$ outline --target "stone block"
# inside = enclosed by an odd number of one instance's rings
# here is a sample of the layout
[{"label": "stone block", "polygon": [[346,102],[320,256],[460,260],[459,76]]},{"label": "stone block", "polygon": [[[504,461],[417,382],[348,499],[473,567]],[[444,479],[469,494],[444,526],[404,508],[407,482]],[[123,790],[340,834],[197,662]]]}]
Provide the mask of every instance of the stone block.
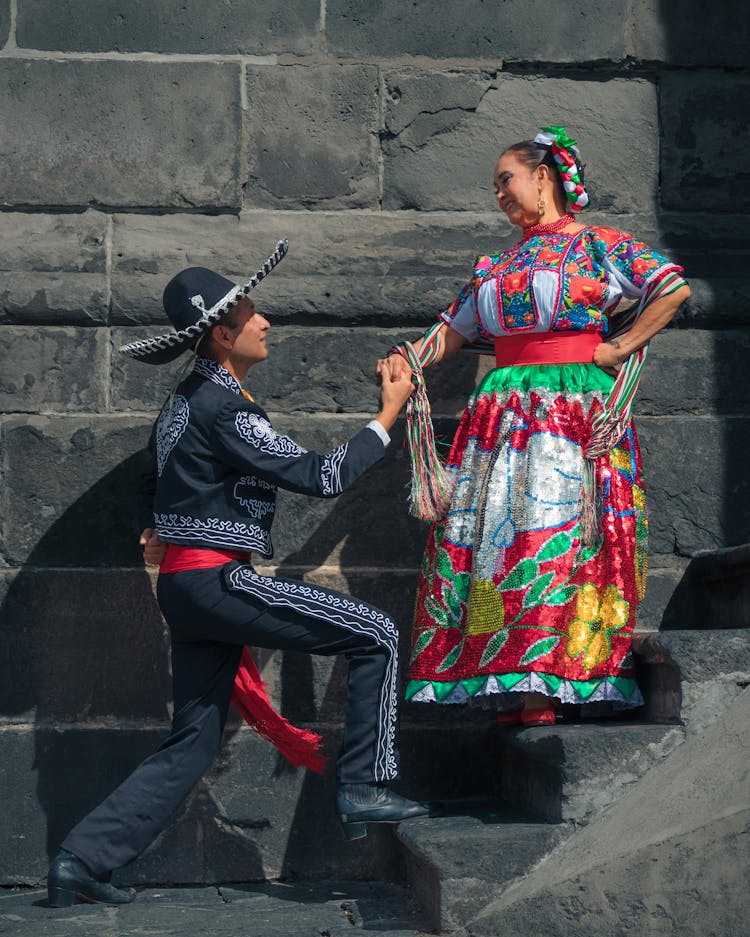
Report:
[{"label": "stone block", "polygon": [[748,185],[750,174],[744,156],[750,146],[750,130],[736,102],[745,100],[750,92],[750,81],[743,75],[705,73],[680,71],[665,75],[661,82],[660,117],[662,130],[661,149],[661,197],[664,208],[686,211],[747,212],[750,208]]},{"label": "stone block", "polygon": [[337,65],[291,66],[249,67],[247,77],[247,94],[250,110],[246,140],[248,157],[245,205],[249,207],[334,208],[377,208],[379,196],[378,141],[379,122],[378,75],[376,67],[364,65]]},{"label": "stone block", "polygon": [[39,323],[68,322],[87,325],[106,322],[108,313],[106,254],[105,241],[108,221],[103,214],[89,211],[73,215],[0,212],[0,269],[3,281],[0,290],[0,322]]},{"label": "stone block", "polygon": [[735,2],[705,5],[698,0],[690,0],[680,5],[679,13],[668,0],[636,0],[631,5],[632,31],[627,53],[639,59],[662,62],[678,66],[716,66],[723,69],[729,66],[746,67],[750,33],[747,20]]},{"label": "stone block", "polygon": [[[639,78],[597,80],[500,73],[493,78],[477,73],[436,73],[403,69],[387,72],[383,180],[383,207],[388,209],[455,210],[488,210],[495,205],[492,176],[498,157],[507,146],[534,135],[535,129],[548,123],[550,112],[578,140],[587,169],[586,181],[595,210],[611,212],[653,211],[657,188],[659,131],[656,88],[650,81]],[[602,114],[617,113],[618,138],[614,140],[600,134]]]},{"label": "stone block", "polygon": [[8,39],[11,19],[10,6],[10,0],[1,0],[0,5],[0,47],[4,46]]},{"label": "stone block", "polygon": [[[626,8],[615,0],[600,3],[584,0],[553,6],[516,0],[489,7],[465,0],[448,5],[432,0],[405,4],[392,0],[375,5],[359,0],[328,0],[326,12],[326,34],[328,51],[342,57],[376,57],[425,56],[438,59],[465,59],[567,62],[608,59],[620,60],[624,57]],[[544,20],[544,29],[539,28],[541,16]]]},{"label": "stone block", "polygon": [[45,0],[19,0],[16,23],[17,43],[20,48],[53,50],[69,52],[135,52],[264,55],[274,53],[306,54],[314,50],[320,9],[318,0],[295,0],[280,7],[257,0],[232,0],[219,4],[187,4],[173,0],[156,4],[145,2],[130,2],[115,15],[112,10],[93,0],[52,2]]},{"label": "stone block", "polygon": [[[670,607],[676,589],[681,579],[688,560],[676,557],[669,557],[670,565],[655,566],[653,562],[649,565],[646,593],[637,610],[637,631],[643,633],[654,632],[665,626],[665,614]],[[664,557],[656,557],[658,561]]]},{"label": "stone block", "polygon": [[360,325],[401,327],[432,324],[437,313],[448,306],[471,273],[474,256],[495,247],[499,236],[509,245],[516,238],[497,212],[484,214],[475,213],[244,211],[238,216],[213,217],[177,214],[167,216],[115,215],[113,235],[112,305],[113,322],[123,325],[166,322],[160,297],[167,282],[178,270],[191,265],[205,265],[243,283],[269,254],[279,237],[288,236],[291,250],[283,263],[252,293],[256,304],[275,322]]},{"label": "stone block", "polygon": [[[352,845],[345,841],[334,807],[335,783],[333,756],[323,777],[289,767],[268,743],[249,730],[226,734],[221,758],[150,849],[117,874],[117,881],[131,883],[190,884],[223,881],[259,881],[265,878],[328,878],[338,875],[353,879],[389,879],[399,867],[396,842],[389,828],[374,829],[366,839]],[[117,786],[165,738],[163,728],[54,728],[39,726],[4,730],[0,737],[0,778],[8,795],[0,824],[5,849],[0,864],[0,882],[34,884],[43,881],[49,860],[70,828]],[[326,737],[327,754],[334,756],[341,736],[333,730]]]},{"label": "stone block", "polygon": [[650,549],[652,553],[691,556],[699,551],[745,542],[750,524],[750,480],[747,470],[750,423],[745,415],[724,418],[705,416],[677,417],[643,417],[637,421],[643,456],[650,521]]},{"label": "stone block", "polygon": [[408,883],[428,913],[431,925],[437,933],[450,933],[471,917],[507,884],[524,876],[560,842],[568,831],[565,826],[532,821],[521,812],[502,807],[484,808],[472,805],[470,815],[447,816],[407,821],[399,825],[396,835],[404,848]]},{"label": "stone block", "polygon": [[4,847],[0,862],[0,881],[4,884],[38,884],[45,880],[49,860],[70,828],[112,791],[139,762],[156,748],[164,736],[164,731],[151,728],[115,728],[87,730],[30,726],[6,728],[0,734],[0,784],[4,793],[4,808],[0,816],[0,833]]},{"label": "stone block", "polygon": [[2,553],[7,563],[37,566],[76,567],[141,566],[135,499],[135,491],[144,466],[142,449],[147,442],[151,421],[132,417],[21,417],[7,417],[0,426],[5,463],[2,497],[3,528]]},{"label": "stone block", "polygon": [[152,590],[151,580],[146,570],[52,570],[27,567],[17,571],[4,571],[0,579],[0,618],[2,622],[2,650],[0,654],[0,719],[33,719],[38,723],[101,723],[111,720],[120,725],[139,720],[166,720],[171,691],[168,653],[170,644]]},{"label": "stone block", "polygon": [[[376,360],[384,356],[394,344],[417,335],[417,331],[367,328],[309,328],[281,325],[270,329],[268,340],[269,362],[252,369],[245,383],[256,401],[270,412],[283,414],[292,411],[318,413],[375,413],[378,408],[378,391],[375,381]],[[112,361],[112,406],[118,410],[156,411],[160,408],[184,364],[184,360],[155,368],[121,354],[114,354]],[[459,415],[476,383],[478,371],[489,361],[472,354],[463,354],[444,366],[437,366],[427,373],[432,413],[448,415]],[[112,329],[114,348],[138,337],[160,334],[167,328]]]},{"label": "stone block", "polygon": [[669,726],[617,723],[604,731],[600,725],[577,724],[531,729],[514,730],[505,735],[498,761],[501,766],[501,791],[508,802],[553,822],[574,821],[580,824],[621,798],[627,787],[647,772],[685,739],[679,726]]},{"label": "stone block", "polygon": [[644,370],[635,405],[635,414],[652,415],[669,415],[681,413],[743,415],[750,410],[750,392],[744,379],[750,354],[750,335],[747,331],[733,330],[712,331],[676,329],[672,328],[657,335],[651,342],[648,361]]},{"label": "stone block", "polygon": [[98,329],[15,326],[4,325],[1,332],[3,340],[0,346],[0,412],[77,411],[105,410],[107,405],[108,358],[110,354],[108,329]]},{"label": "stone block", "polygon": [[0,169],[4,205],[45,206],[109,206],[181,208],[211,207],[218,208],[239,207],[240,95],[239,64],[189,62],[51,60],[11,58],[0,63],[0,118],[9,142]]},{"label": "stone block", "polygon": [[700,553],[690,561],[674,591],[667,606],[661,629],[707,629],[750,628],[750,543],[738,546]]}]

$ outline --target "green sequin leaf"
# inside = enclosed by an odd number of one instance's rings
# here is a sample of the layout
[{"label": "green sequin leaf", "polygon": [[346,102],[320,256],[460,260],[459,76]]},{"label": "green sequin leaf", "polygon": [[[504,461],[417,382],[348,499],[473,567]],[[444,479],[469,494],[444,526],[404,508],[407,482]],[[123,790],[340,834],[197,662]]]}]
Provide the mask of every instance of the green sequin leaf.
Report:
[{"label": "green sequin leaf", "polygon": [[471,577],[469,573],[465,572],[461,572],[456,575],[454,586],[454,590],[457,597],[461,602],[466,603],[469,593],[471,582]]},{"label": "green sequin leaf", "polygon": [[551,636],[539,640],[533,643],[525,652],[519,661],[519,665],[524,665],[532,663],[553,650],[559,643],[561,637],[555,636]]},{"label": "green sequin leaf", "polygon": [[462,652],[464,644],[464,639],[462,639],[446,656],[436,669],[436,672],[442,672],[451,668],[456,663]]},{"label": "green sequin leaf", "polygon": [[446,610],[436,602],[435,602],[433,598],[428,596],[425,600],[425,609],[432,619],[440,625],[444,626],[448,626],[448,615]]},{"label": "green sequin leaf", "polygon": [[537,553],[535,558],[539,562],[544,562],[561,556],[568,552],[572,546],[572,539],[567,532],[560,532],[545,542]]},{"label": "green sequin leaf", "polygon": [[509,631],[505,629],[491,636],[484,650],[479,662],[479,668],[486,666],[497,656],[504,646],[509,636]]},{"label": "green sequin leaf", "polygon": [[453,580],[455,574],[449,555],[444,549],[439,549],[436,560],[436,567],[438,572],[442,578],[451,581]]},{"label": "green sequin leaf", "polygon": [[416,640],[412,653],[411,660],[414,661],[425,649],[430,643],[438,630],[437,628],[432,628],[422,632]]},{"label": "green sequin leaf", "polygon": [[444,603],[452,616],[456,624],[460,623],[463,616],[463,609],[452,588],[444,583],[442,590],[442,595]]},{"label": "green sequin leaf", "polygon": [[533,559],[529,558],[525,558],[515,565],[501,583],[498,588],[502,591],[510,591],[519,589],[535,580],[539,573],[539,567],[537,562]]},{"label": "green sequin leaf", "polygon": [[568,585],[558,587],[547,594],[544,598],[544,605],[560,606],[564,605],[574,597],[578,590],[577,586]]},{"label": "green sequin leaf", "polygon": [[525,594],[523,599],[522,608],[527,609],[538,605],[543,594],[551,583],[554,577],[554,572],[550,571],[535,580]]}]

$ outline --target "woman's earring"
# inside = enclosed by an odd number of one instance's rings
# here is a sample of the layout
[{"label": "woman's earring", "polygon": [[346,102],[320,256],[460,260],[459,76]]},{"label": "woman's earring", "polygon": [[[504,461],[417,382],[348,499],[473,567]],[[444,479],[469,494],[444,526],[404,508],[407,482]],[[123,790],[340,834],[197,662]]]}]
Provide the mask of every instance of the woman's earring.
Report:
[{"label": "woman's earring", "polygon": [[538,200],[537,208],[540,218],[544,213],[546,208],[546,204],[545,200],[540,193]]}]

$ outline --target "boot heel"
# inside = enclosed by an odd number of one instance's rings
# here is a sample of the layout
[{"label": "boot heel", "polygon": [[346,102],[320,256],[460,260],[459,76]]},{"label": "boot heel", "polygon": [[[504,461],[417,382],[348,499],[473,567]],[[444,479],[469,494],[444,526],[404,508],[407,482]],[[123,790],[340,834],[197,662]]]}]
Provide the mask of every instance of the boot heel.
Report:
[{"label": "boot heel", "polygon": [[75,904],[76,896],[74,891],[60,886],[56,886],[48,885],[48,903],[50,907],[68,907]]},{"label": "boot heel", "polygon": [[344,822],[343,825],[345,837],[349,841],[365,838],[367,835],[367,828],[365,822]]}]

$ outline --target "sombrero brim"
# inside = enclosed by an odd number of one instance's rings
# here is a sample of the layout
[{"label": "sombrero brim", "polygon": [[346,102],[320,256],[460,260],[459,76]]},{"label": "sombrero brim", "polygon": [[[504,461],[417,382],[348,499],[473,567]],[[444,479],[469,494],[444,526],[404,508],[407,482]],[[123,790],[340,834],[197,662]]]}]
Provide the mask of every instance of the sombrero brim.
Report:
[{"label": "sombrero brim", "polygon": [[235,286],[213,305],[209,309],[205,309],[202,296],[198,295],[191,298],[192,303],[201,311],[201,317],[197,322],[184,329],[164,334],[153,338],[138,340],[119,347],[121,352],[145,363],[156,364],[168,363],[189,349],[226,313],[235,306],[256,286],[265,278],[286,255],[288,250],[288,239],[282,239],[260,269],[243,285]]}]

